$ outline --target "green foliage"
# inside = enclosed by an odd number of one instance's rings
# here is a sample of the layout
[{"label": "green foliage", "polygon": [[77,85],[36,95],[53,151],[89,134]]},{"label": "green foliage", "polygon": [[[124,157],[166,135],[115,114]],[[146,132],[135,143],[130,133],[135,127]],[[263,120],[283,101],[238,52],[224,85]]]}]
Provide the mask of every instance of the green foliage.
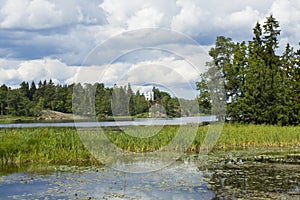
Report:
[{"label": "green foliage", "polygon": [[113,89],[112,96],[112,102],[113,116],[129,116],[129,101],[131,97],[131,94],[127,94],[126,88],[121,86],[122,87],[118,87],[115,85]]},{"label": "green foliage", "polygon": [[209,70],[202,77],[201,81],[197,83],[197,88],[200,92],[199,99],[200,105],[209,108],[214,101],[207,96],[213,92],[207,86],[209,82],[212,82],[212,77],[218,77],[220,72],[214,68],[220,69],[224,78],[224,85],[227,101],[227,116],[233,121],[247,123],[263,124],[294,125],[299,124],[299,107],[300,102],[299,95],[299,82],[300,78],[299,73],[299,61],[300,49],[295,53],[288,43],[285,51],[281,56],[276,54],[276,50],[278,47],[278,38],[280,34],[279,23],[272,15],[267,17],[263,27],[257,22],[253,30],[254,36],[252,41],[233,44],[232,39],[221,36],[216,39],[215,47],[212,48],[209,53],[213,60],[208,63]]},{"label": "green foliage", "polygon": [[203,75],[202,73],[201,77],[201,81],[196,83],[197,89],[198,91],[199,89],[200,95],[196,98],[198,98],[199,106],[200,113],[201,112],[208,115],[211,111],[211,99],[209,89],[207,83],[207,81],[204,73]]},{"label": "green foliage", "polygon": [[149,111],[149,105],[145,98],[145,96],[139,93],[141,92],[137,91],[135,95],[132,92],[126,94],[129,95],[130,100],[129,104],[129,108],[130,114],[131,116],[135,116],[139,114],[144,113]]},{"label": "green foliage", "polygon": [[179,101],[178,98],[174,97],[171,97],[169,93],[162,91],[161,91],[157,88],[153,87],[154,99],[154,100],[155,101],[151,102],[152,106],[151,112],[158,116],[163,115],[165,115],[169,117],[180,117],[182,114],[181,106]]},{"label": "green foliage", "polygon": [[0,115],[25,116],[40,116],[43,110],[50,110],[68,113],[72,113],[83,116],[96,116],[101,120],[109,118],[109,116],[140,116],[149,113],[149,108],[154,104],[160,104],[166,111],[167,116],[172,117],[176,117],[181,116],[181,108],[177,98],[173,98],[166,92],[160,91],[154,87],[155,101],[147,101],[144,95],[138,91],[134,93],[129,83],[128,86],[115,86],[112,88],[105,87],[103,83],[98,83],[92,84],[86,83],[82,86],[80,83],[68,85],[54,85],[51,79],[48,81],[39,81],[37,88],[34,82],[32,82],[30,87],[27,81],[20,84],[20,88],[14,89],[9,88],[5,85],[0,86]]},{"label": "green foliage", "polygon": [[2,85],[0,88],[0,112],[1,116],[5,115],[6,113],[7,101],[7,97],[8,89],[6,85]]}]

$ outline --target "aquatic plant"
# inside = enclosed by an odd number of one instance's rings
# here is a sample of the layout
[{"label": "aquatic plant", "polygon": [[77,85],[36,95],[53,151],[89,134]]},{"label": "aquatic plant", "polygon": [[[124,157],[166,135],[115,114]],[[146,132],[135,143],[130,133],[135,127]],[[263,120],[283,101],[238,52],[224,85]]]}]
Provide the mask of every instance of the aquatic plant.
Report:
[{"label": "aquatic plant", "polygon": [[[0,129],[0,164],[5,165],[11,163],[17,164],[28,163],[72,164],[86,164],[86,165],[98,163],[97,161],[84,146],[75,128],[44,127],[42,128],[18,128]],[[156,151],[164,147],[171,142],[176,135],[180,131],[182,136],[178,138],[178,142],[168,147],[165,151],[184,151],[192,153],[197,153],[201,150],[201,146],[207,133],[209,126],[200,126],[195,136],[195,127],[190,125],[182,126],[170,126],[131,126],[120,128],[109,127],[104,129],[104,133],[109,140],[117,146],[125,151],[138,152],[136,153]],[[287,147],[300,146],[300,126],[286,126],[286,127],[262,125],[239,125],[225,124],[222,132],[213,151],[246,149],[252,147],[256,147],[260,148],[267,147]],[[191,137],[195,138],[190,146],[181,145]]]},{"label": "aquatic plant", "polygon": [[14,163],[18,163],[18,164],[31,162],[32,163],[57,163],[62,164],[73,163],[92,162],[96,162],[95,160],[85,148],[78,136],[76,130],[73,128],[14,128],[10,129],[0,129],[0,158],[2,165],[7,164]]}]

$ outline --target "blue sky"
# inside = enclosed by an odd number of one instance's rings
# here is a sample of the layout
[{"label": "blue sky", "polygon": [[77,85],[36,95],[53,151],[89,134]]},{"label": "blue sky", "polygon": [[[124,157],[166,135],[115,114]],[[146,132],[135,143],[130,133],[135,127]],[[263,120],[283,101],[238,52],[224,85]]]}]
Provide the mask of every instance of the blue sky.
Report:
[{"label": "blue sky", "polygon": [[[266,17],[272,14],[279,20],[282,30],[280,38],[281,49],[288,42],[298,48],[300,24],[300,0],[228,0],[224,1],[214,0],[207,1],[197,0],[155,0],[151,1],[141,0],[96,0],[90,1],[76,0],[54,0],[50,1],[42,0],[0,0],[0,83],[15,87],[22,81],[36,81],[50,78],[57,83],[70,83],[82,80],[103,80],[108,86],[117,82],[121,84],[130,81],[137,88],[160,79],[160,83],[168,87],[174,87],[182,92],[186,90],[182,80],[191,84],[198,80],[199,76],[196,72],[205,70],[204,62],[208,59],[207,52],[214,42],[216,36],[222,35],[233,38],[235,41],[248,40],[252,39],[252,28],[257,21],[263,23]],[[154,38],[150,36],[139,37],[135,31],[142,28],[162,28],[180,33],[185,37],[194,40],[199,44],[184,44],[180,46],[177,40],[176,45],[172,45],[173,38],[168,37],[168,35],[158,35]],[[105,52],[102,56],[116,55],[119,59],[110,61],[109,67],[103,63],[90,66],[87,61],[92,59],[89,55],[98,48],[106,41],[110,41],[105,48]],[[118,49],[125,47],[130,50],[132,43],[139,44],[148,41],[147,45],[163,48],[160,52],[139,50],[124,56]],[[134,37],[123,37],[125,43],[120,35],[129,31],[133,33]],[[193,63],[196,70],[189,70],[187,60]],[[184,58],[176,56],[177,52],[184,53]],[[172,50],[173,55],[166,53],[165,49]],[[169,76],[175,71],[177,75]],[[156,66],[150,71],[151,66]],[[96,73],[96,77],[90,78]]]}]

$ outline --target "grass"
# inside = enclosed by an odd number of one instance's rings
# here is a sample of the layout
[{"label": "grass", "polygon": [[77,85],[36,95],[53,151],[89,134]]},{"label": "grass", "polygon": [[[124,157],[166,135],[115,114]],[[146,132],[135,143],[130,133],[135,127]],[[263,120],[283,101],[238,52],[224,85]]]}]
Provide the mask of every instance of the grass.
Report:
[{"label": "grass", "polygon": [[70,164],[91,163],[95,163],[95,160],[85,148],[78,136],[76,130],[72,128],[21,128],[23,129],[14,128],[12,129],[0,129],[0,160],[2,165],[9,164],[35,163]]},{"label": "grass", "polygon": [[7,115],[3,115],[1,116],[0,114],[0,123],[9,123],[22,122],[35,121],[36,119],[36,117],[24,116],[15,116]]},{"label": "grass", "polygon": [[[75,128],[67,128],[48,127],[44,128],[22,128],[0,129],[0,161],[1,165],[12,164],[34,163],[59,164],[84,164],[86,165],[98,163],[84,146]],[[195,127],[188,126],[166,126],[162,127],[158,126],[146,127],[127,127],[119,129],[113,128],[107,128],[105,131],[106,137],[117,146],[121,148],[125,151],[140,152],[144,152],[155,151],[172,143],[167,150],[176,151],[199,152],[209,126],[200,126],[196,134]],[[245,149],[253,147],[263,148],[264,147],[296,147],[300,146],[300,126],[294,127],[285,127],[261,125],[237,125],[225,124],[222,133],[214,147],[214,151]],[[189,139],[195,139],[190,146]]]},{"label": "grass", "polygon": [[294,146],[296,147],[300,146],[300,126],[287,126],[283,127],[281,126],[259,125],[232,125],[226,124],[223,129],[221,136],[218,141],[216,149],[223,149],[227,150],[236,149],[244,149],[248,147],[290,147]]}]

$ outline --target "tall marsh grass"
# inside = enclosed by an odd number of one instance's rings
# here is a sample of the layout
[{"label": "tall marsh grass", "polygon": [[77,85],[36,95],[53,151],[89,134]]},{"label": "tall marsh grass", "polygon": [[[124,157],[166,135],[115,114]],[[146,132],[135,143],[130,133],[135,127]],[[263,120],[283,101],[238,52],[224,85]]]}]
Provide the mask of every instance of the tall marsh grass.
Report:
[{"label": "tall marsh grass", "polygon": [[[4,165],[11,163],[16,164],[29,163],[72,164],[89,164],[97,162],[85,147],[80,138],[75,128],[67,128],[47,127],[45,128],[22,128],[0,129],[0,164]],[[188,126],[165,126],[156,132],[155,127],[141,126],[143,127],[125,127],[120,129],[112,128],[105,129],[106,137],[117,146],[125,151],[140,152],[144,152],[155,151],[165,146],[173,140],[179,130],[184,134],[167,150],[176,151],[199,152],[207,132],[209,126],[200,126],[195,136],[195,127]],[[222,132],[214,148],[215,151],[225,150],[244,149],[251,147],[287,147],[300,146],[300,126],[294,127],[285,127],[261,125],[237,125],[225,124]],[[190,146],[184,146],[180,145],[186,140],[190,139],[192,136],[194,140]]]},{"label": "tall marsh grass", "polygon": [[234,125],[229,124],[225,124],[221,135],[219,139],[217,144],[216,149],[226,149],[224,150],[238,149],[250,147],[291,147],[295,146],[296,147],[300,146],[300,126],[281,126],[259,125],[242,125],[238,124]]},{"label": "tall marsh grass", "polygon": [[70,128],[14,128],[10,129],[0,129],[0,160],[2,164],[7,164],[11,163],[16,164],[29,163],[55,163],[64,164],[73,163],[92,162],[96,162],[91,156],[82,143],[77,134],[76,129]]}]

